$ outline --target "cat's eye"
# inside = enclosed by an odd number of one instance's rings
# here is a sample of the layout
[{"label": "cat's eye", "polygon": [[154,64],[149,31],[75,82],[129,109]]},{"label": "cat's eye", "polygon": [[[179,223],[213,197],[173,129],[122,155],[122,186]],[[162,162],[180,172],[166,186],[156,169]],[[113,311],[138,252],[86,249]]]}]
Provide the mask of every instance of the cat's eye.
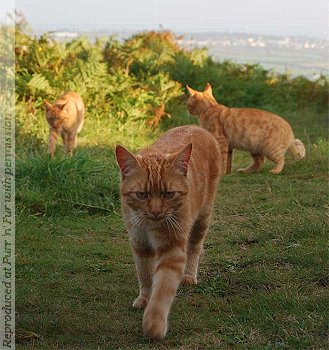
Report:
[{"label": "cat's eye", "polygon": [[148,193],[146,192],[135,192],[137,198],[143,200],[144,200],[148,198]]},{"label": "cat's eye", "polygon": [[167,192],[163,192],[163,197],[169,199],[169,198],[173,198],[175,194],[175,192],[173,191],[165,191]]}]

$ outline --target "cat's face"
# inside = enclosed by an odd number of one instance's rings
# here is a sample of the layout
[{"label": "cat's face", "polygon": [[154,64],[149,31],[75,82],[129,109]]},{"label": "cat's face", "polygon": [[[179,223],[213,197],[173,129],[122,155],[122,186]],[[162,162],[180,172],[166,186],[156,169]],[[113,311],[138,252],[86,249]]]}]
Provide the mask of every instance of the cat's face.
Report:
[{"label": "cat's face", "polygon": [[53,105],[45,101],[44,104],[46,111],[46,118],[51,127],[58,130],[67,119],[68,110],[65,104],[63,105]]},{"label": "cat's face", "polygon": [[200,113],[202,113],[213,105],[216,104],[216,100],[214,98],[212,94],[212,90],[210,84],[207,84],[206,88],[205,88],[204,92],[200,92],[195,90],[191,88],[187,85],[187,89],[189,94],[189,98],[187,102],[187,105],[189,113],[196,116],[200,115]]},{"label": "cat's face", "polygon": [[[179,210],[184,204],[186,196],[188,192],[187,166],[191,153],[191,144],[176,154],[167,154],[163,155],[155,154],[151,154],[143,157],[139,155],[135,156],[121,146],[117,146],[116,151],[117,161],[121,170],[122,177],[121,186],[122,204],[130,209],[130,214],[132,222],[139,222],[146,221],[155,223],[164,222],[168,225],[174,225],[178,218]],[[130,219],[128,214],[128,221]]]}]

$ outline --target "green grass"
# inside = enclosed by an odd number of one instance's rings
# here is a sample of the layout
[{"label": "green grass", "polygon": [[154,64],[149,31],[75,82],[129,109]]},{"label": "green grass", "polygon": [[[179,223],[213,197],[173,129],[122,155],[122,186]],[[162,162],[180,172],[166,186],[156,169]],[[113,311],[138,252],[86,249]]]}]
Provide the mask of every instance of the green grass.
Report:
[{"label": "green grass", "polygon": [[[234,173],[223,178],[219,187],[213,223],[206,242],[197,286],[180,288],[170,315],[168,336],[160,343],[150,342],[143,336],[141,326],[142,312],[133,309],[131,305],[138,292],[138,285],[132,255],[120,213],[118,188],[119,176],[114,160],[113,145],[118,141],[135,149],[152,141],[159,133],[139,135],[136,139],[128,142],[129,133],[111,132],[88,121],[80,139],[81,146],[72,160],[65,158],[59,148],[56,159],[51,161],[45,153],[46,132],[31,148],[28,135],[21,132],[17,138],[17,167],[16,294],[18,349],[91,349],[291,349],[327,349],[328,301],[327,199],[328,193],[326,123],[325,116],[305,111],[301,113],[288,113],[287,119],[293,124],[297,137],[306,141],[307,158],[297,163],[289,158],[282,174],[274,176],[267,173],[272,165],[269,161],[260,173],[248,175]],[[172,117],[163,123],[162,129],[192,121],[182,105]],[[245,152],[235,152],[233,170],[250,163],[250,158]]]}]

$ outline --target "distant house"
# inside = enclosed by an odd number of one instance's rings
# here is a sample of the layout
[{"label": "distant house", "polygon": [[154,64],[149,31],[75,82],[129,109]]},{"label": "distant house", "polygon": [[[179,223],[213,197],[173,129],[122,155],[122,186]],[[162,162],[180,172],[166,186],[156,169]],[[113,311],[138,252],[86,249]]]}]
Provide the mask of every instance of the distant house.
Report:
[{"label": "distant house", "polygon": [[56,32],[51,32],[50,36],[55,40],[62,41],[64,41],[68,39],[73,39],[77,37],[78,37],[79,34],[75,32],[61,31],[54,31]]}]

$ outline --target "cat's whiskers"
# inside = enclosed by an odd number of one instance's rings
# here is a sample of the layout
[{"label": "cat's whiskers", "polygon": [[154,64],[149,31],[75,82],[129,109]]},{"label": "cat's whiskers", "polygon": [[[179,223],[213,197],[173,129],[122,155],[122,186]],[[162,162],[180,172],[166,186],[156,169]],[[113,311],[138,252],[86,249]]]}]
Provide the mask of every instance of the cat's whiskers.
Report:
[{"label": "cat's whiskers", "polygon": [[166,218],[164,221],[166,225],[169,232],[170,233],[171,232],[171,228],[168,220]]},{"label": "cat's whiskers", "polygon": [[176,228],[172,220],[171,219],[170,215],[166,221],[168,224],[169,228],[169,232],[177,239],[177,235]]},{"label": "cat's whiskers", "polygon": [[172,219],[174,222],[177,229],[178,227],[179,232],[182,234],[184,234],[184,230],[180,223],[178,222],[177,217],[173,216]]},{"label": "cat's whiskers", "polygon": [[139,219],[136,224],[135,227],[136,230],[140,229],[144,221],[144,218],[143,217],[139,217]]},{"label": "cat's whiskers", "polygon": [[177,239],[179,234],[183,234],[184,232],[181,226],[174,215],[170,215],[165,219],[169,232],[172,233]]},{"label": "cat's whiskers", "polygon": [[163,221],[166,225],[167,228],[170,234],[172,228],[171,227],[169,220],[170,214],[166,213],[165,216],[164,220]]},{"label": "cat's whiskers", "polygon": [[141,226],[144,221],[144,217],[141,215],[137,215],[135,214],[137,213],[133,212],[129,214],[128,215],[127,220],[129,221],[132,226],[133,229],[137,231]]}]

